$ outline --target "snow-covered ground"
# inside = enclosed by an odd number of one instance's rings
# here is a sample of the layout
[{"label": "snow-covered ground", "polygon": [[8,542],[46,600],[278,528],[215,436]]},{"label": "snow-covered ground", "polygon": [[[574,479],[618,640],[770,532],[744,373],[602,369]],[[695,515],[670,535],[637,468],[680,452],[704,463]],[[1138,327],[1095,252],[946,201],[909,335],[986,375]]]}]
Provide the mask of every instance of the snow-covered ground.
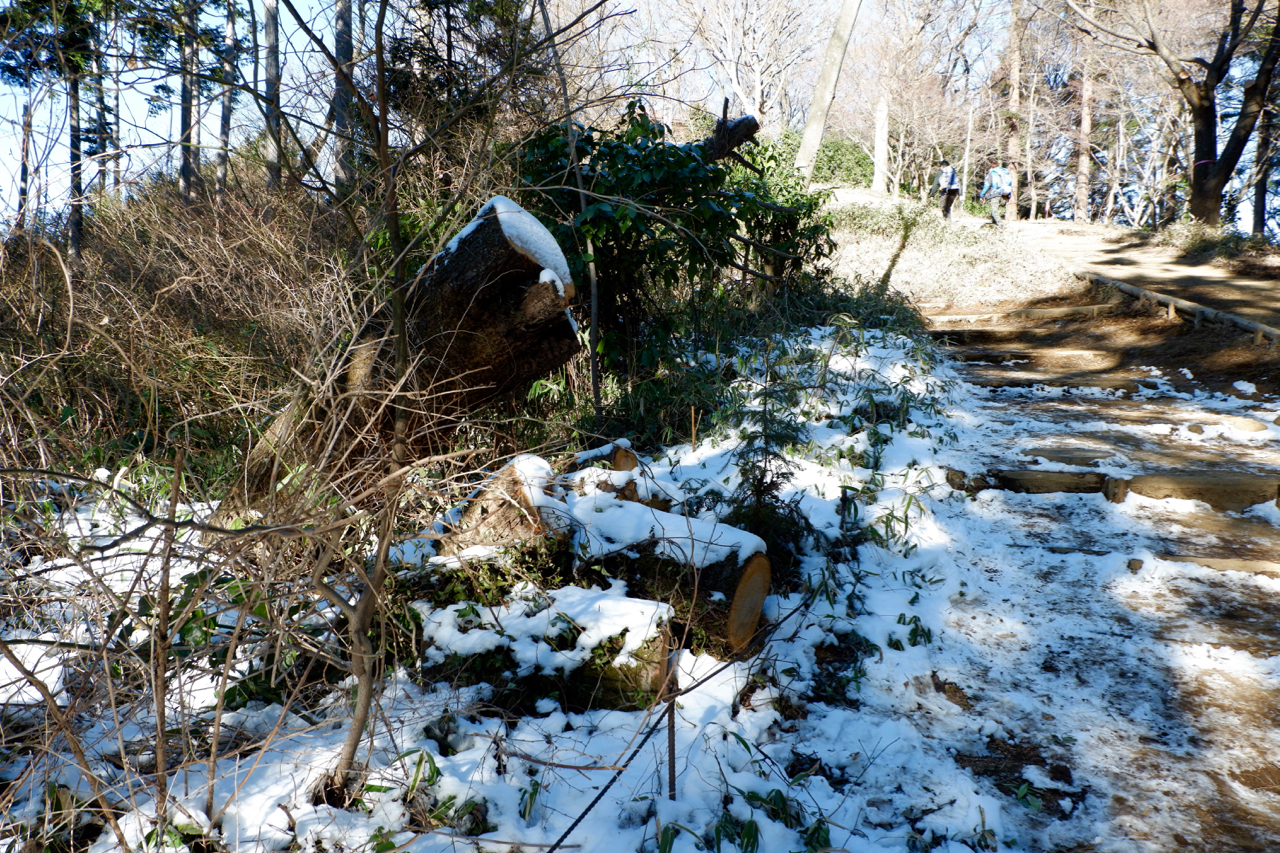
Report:
[{"label": "snow-covered ground", "polygon": [[[221,730],[233,740],[213,767],[194,758],[168,778],[172,832],[153,833],[155,783],[144,762],[120,759],[154,748],[155,709],[143,698],[111,706],[73,708],[84,767],[52,730],[43,749],[3,753],[0,846],[95,796],[95,785],[119,807],[119,825],[132,847],[187,847],[203,833],[235,853],[291,849],[382,853],[472,850],[684,851],[1153,850],[1213,848],[1191,806],[1212,809],[1231,793],[1234,820],[1262,822],[1280,806],[1274,791],[1243,784],[1241,772],[1262,772],[1280,740],[1243,716],[1270,715],[1280,688],[1280,658],[1234,650],[1187,612],[1200,587],[1213,585],[1245,600],[1275,596],[1280,579],[1158,560],[1159,526],[1144,520],[1187,509],[1134,496],[1117,505],[1095,495],[963,494],[947,486],[944,465],[960,468],[1040,426],[965,384],[921,342],[870,329],[818,328],[770,347],[769,365],[799,389],[785,414],[806,427],[806,439],[788,450],[792,478],[783,497],[796,502],[814,526],[798,590],[777,592],[766,601],[767,638],[740,662],[679,651],[676,709],[568,711],[551,695],[518,720],[491,715],[492,689],[428,683],[404,670],[387,677],[358,758],[366,769],[356,803],[344,809],[317,803],[314,792],[335,764],[350,721],[350,694],[343,689],[306,708],[254,702],[222,715]],[[50,642],[100,643],[113,601],[152,584],[167,550],[161,531],[149,529],[107,553],[45,554],[0,567],[7,588],[46,596],[42,626],[4,634],[15,659],[0,660],[6,730],[41,717],[35,679],[64,702],[73,692],[75,654]],[[627,631],[619,664],[673,616],[668,605],[629,598],[621,581],[604,588],[521,589],[502,607],[414,605],[433,658],[506,648],[523,671],[573,671],[603,641]],[[639,497],[665,496],[697,517],[685,532],[690,544],[715,538],[715,507],[696,511],[710,492],[730,493],[739,485],[743,431],[728,429],[641,461]],[[557,485],[545,471],[539,508],[573,517],[585,561],[645,536],[676,542],[667,513],[596,490]],[[75,542],[98,542],[141,522],[128,506],[104,496],[46,520]],[[171,685],[170,727],[207,731],[222,673],[192,671]],[[169,559],[176,587],[207,568],[195,538],[181,534]],[[748,395],[767,366],[760,347],[744,347],[733,362]],[[1100,547],[1058,553],[1053,535],[1085,526]],[[1194,403],[1208,410],[1271,413],[1276,405],[1207,397]],[[750,555],[757,543],[727,529],[715,559]],[[407,572],[432,571],[428,548],[406,547]],[[1252,697],[1195,711],[1195,693]],[[91,845],[99,853],[120,846],[109,829]],[[554,640],[569,624],[581,630],[570,648]],[[1276,509],[1261,507],[1254,520],[1275,526]],[[1270,428],[1246,441],[1274,443],[1280,430]]]}]

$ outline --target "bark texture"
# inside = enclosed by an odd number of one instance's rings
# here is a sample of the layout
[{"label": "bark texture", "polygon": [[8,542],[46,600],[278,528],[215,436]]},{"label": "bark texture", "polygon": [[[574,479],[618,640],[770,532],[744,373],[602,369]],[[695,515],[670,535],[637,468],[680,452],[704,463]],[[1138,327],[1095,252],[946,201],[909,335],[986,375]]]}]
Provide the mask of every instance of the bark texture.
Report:
[{"label": "bark texture", "polygon": [[1091,179],[1092,151],[1092,85],[1093,81],[1091,67],[1086,63],[1081,73],[1080,90],[1080,111],[1076,144],[1077,148],[1076,178],[1073,219],[1077,221],[1091,221],[1089,200]]}]

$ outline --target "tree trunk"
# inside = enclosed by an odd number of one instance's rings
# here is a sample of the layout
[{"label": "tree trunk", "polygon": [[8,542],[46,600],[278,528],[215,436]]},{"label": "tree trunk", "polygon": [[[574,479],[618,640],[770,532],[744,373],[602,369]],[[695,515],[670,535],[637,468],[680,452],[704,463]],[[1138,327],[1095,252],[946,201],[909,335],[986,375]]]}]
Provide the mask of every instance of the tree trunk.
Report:
[{"label": "tree trunk", "polygon": [[888,94],[882,90],[876,104],[874,132],[872,192],[883,196],[887,191],[889,146],[889,111]]},{"label": "tree trunk", "polygon": [[83,239],[83,218],[84,192],[83,188],[80,107],[80,77],[78,71],[72,70],[68,77],[68,95],[71,196],[69,218],[69,253],[72,263],[78,266],[81,262],[81,251]]},{"label": "tree trunk", "polygon": [[[122,177],[121,170],[122,153],[120,143],[120,114],[121,70],[123,66],[123,61],[118,55],[112,63],[113,91],[113,113],[115,120],[110,127],[110,143],[112,154],[112,191],[118,196]],[[119,12],[116,12],[112,19],[112,38],[116,39],[120,24]],[[115,50],[116,55],[121,51]]]},{"label": "tree trunk", "polygon": [[1217,158],[1218,125],[1215,94],[1210,91],[1200,105],[1191,107],[1194,159],[1191,169],[1189,212],[1193,218],[1210,225],[1220,225],[1222,194],[1225,183],[1216,167]]},{"label": "tree trunk", "polygon": [[265,152],[267,181],[269,189],[279,189],[281,182],[281,122],[279,36],[278,0],[263,0],[264,20],[265,74],[265,111],[266,139]]},{"label": "tree trunk", "polygon": [[1009,86],[1007,122],[1008,135],[1007,148],[1009,161],[1008,166],[1012,185],[1006,211],[1006,221],[1017,221],[1019,212],[1019,170],[1017,165],[1020,155],[1019,122],[1022,51],[1022,40],[1026,23],[1021,14],[1021,3],[1017,0],[1013,0],[1009,47]]},{"label": "tree trunk", "polygon": [[1080,93],[1080,113],[1077,137],[1077,156],[1075,194],[1073,218],[1076,221],[1090,221],[1089,196],[1091,177],[1092,91],[1093,80],[1090,68],[1086,62],[1082,69]]},{"label": "tree trunk", "polygon": [[105,94],[106,78],[106,66],[102,41],[105,37],[103,30],[104,17],[100,14],[94,14],[94,26],[92,61],[93,65],[95,108],[95,146],[96,178],[99,192],[105,193],[107,188],[107,140],[108,136],[107,129],[109,124]]},{"label": "tree trunk", "polygon": [[898,138],[897,143],[896,160],[894,166],[890,191],[890,197],[895,200],[899,198],[902,185],[902,176],[906,165],[905,160],[905,132],[900,132]]},{"label": "tree trunk", "polygon": [[1027,115],[1025,133],[1025,165],[1029,200],[1030,220],[1036,221],[1038,213],[1038,199],[1033,148],[1035,125],[1036,86],[1034,78],[1029,88]]},{"label": "tree trunk", "polygon": [[1193,217],[1209,225],[1220,225],[1223,193],[1235,170],[1264,108],[1280,49],[1280,28],[1273,28],[1268,38],[1252,80],[1244,86],[1241,103],[1230,132],[1219,152],[1219,117],[1217,111],[1216,87],[1226,73],[1226,64],[1197,84],[1185,73],[1176,83],[1188,104],[1192,118],[1194,155],[1191,168],[1189,212]]},{"label": "tree trunk", "polygon": [[[1111,223],[1113,219],[1115,201],[1118,191],[1120,175],[1116,160],[1118,141],[1108,149],[1107,166],[1108,176],[1108,189],[1104,208],[1103,223]],[[1117,129],[1117,141],[1121,132]]]},{"label": "tree trunk", "polygon": [[1257,236],[1265,236],[1267,216],[1267,201],[1271,168],[1271,150],[1273,139],[1274,111],[1268,110],[1265,114],[1260,126],[1255,155],[1255,171],[1252,228],[1252,233]]},{"label": "tree trunk", "polygon": [[334,72],[334,93],[333,98],[335,171],[334,176],[335,191],[339,199],[344,199],[349,192],[354,173],[350,135],[350,113],[352,93],[347,81],[353,72],[352,13],[351,0],[337,0],[335,26],[335,58],[339,66]]},{"label": "tree trunk", "polygon": [[32,131],[31,104],[29,99],[23,106],[22,131],[20,162],[20,177],[16,218],[16,231],[20,233],[25,229],[26,210],[28,202],[30,175],[30,142]]},{"label": "tree trunk", "polygon": [[811,180],[816,159],[823,135],[830,106],[834,99],[849,40],[860,9],[861,0],[843,0],[841,11],[827,45],[822,69],[814,92],[800,146],[796,156],[795,167],[807,181]]},{"label": "tree trunk", "polygon": [[233,108],[233,86],[236,76],[235,4],[229,0],[227,6],[222,64],[223,87],[216,183],[216,203],[220,207],[224,204],[226,188],[232,114]]},{"label": "tree trunk", "polygon": [[961,180],[961,190],[960,199],[962,207],[968,196],[968,187],[971,171],[970,161],[971,163],[972,140],[974,124],[974,107],[972,99],[969,100],[967,126]]},{"label": "tree trunk", "polygon": [[182,39],[182,61],[180,105],[180,146],[181,157],[179,173],[180,194],[185,202],[189,204],[195,201],[198,164],[196,157],[196,146],[195,131],[196,115],[195,104],[197,47],[195,18],[198,13],[198,6],[189,0],[181,13]]}]

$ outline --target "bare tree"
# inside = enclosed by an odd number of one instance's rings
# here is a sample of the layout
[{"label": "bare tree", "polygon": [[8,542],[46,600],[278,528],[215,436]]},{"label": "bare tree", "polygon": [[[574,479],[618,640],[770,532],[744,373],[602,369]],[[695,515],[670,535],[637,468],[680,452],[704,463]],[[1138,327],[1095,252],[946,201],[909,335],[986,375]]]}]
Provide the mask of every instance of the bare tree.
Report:
[{"label": "bare tree", "polygon": [[189,204],[195,200],[196,184],[198,180],[199,154],[197,133],[198,117],[197,91],[198,57],[198,24],[199,4],[191,0],[187,0],[180,14],[181,42],[180,147],[181,156],[179,173],[180,193]]},{"label": "bare tree", "polygon": [[[1261,0],[1250,11],[1244,0],[1171,4],[1147,0],[1122,5],[1113,3],[1086,10],[1077,0],[1066,0],[1081,29],[1115,47],[1144,53],[1163,65],[1170,76],[1170,83],[1186,102],[1192,121],[1194,151],[1189,178],[1190,190],[1189,213],[1207,224],[1219,224],[1225,188],[1239,162],[1262,111],[1280,50],[1280,31],[1275,28],[1276,5]],[[1225,142],[1219,151],[1219,88],[1226,81],[1236,59],[1249,51],[1256,53],[1257,66],[1252,79],[1244,85],[1241,103]]]},{"label": "bare tree", "polygon": [[873,175],[871,188],[872,192],[883,196],[887,191],[889,149],[889,105],[888,94],[882,86],[875,104],[873,140]]},{"label": "bare tree", "polygon": [[78,266],[82,261],[83,226],[84,218],[84,196],[81,117],[81,75],[78,69],[74,69],[67,75],[68,91],[69,139],[70,161],[70,191],[69,232],[68,253],[73,264]]},{"label": "bare tree", "polygon": [[1275,108],[1269,105],[1261,121],[1254,159],[1252,229],[1252,233],[1257,236],[1265,236],[1267,216],[1267,203],[1272,165],[1272,151],[1274,132]]},{"label": "bare tree", "polygon": [[1027,22],[1023,15],[1021,0],[1012,0],[1011,21],[1007,59],[1008,75],[1008,91],[1006,117],[1008,166],[1012,184],[1006,212],[1006,219],[1014,220],[1018,218],[1020,171],[1017,164],[1021,158],[1019,126],[1021,105],[1022,73],[1022,42]]},{"label": "bare tree", "polygon": [[21,232],[25,227],[25,223],[28,201],[31,170],[31,137],[32,133],[31,102],[29,97],[23,104],[21,149],[20,160],[20,179],[19,183],[16,222],[16,231]]},{"label": "bare tree", "polygon": [[1093,72],[1089,59],[1085,56],[1081,62],[1079,85],[1079,112],[1078,129],[1076,141],[1077,155],[1073,217],[1077,221],[1087,221],[1091,220],[1090,207],[1090,191],[1092,168],[1092,142]]},{"label": "bare tree", "polygon": [[281,177],[281,100],[280,83],[281,75],[279,51],[279,21],[278,0],[263,0],[264,29],[265,101],[264,111],[266,127],[266,166],[268,186],[274,189],[280,187]]},{"label": "bare tree", "polygon": [[334,91],[332,105],[335,165],[334,178],[335,188],[340,199],[348,193],[354,174],[354,168],[350,135],[350,112],[352,99],[351,78],[353,71],[352,14],[351,0],[337,0],[335,21],[334,52],[337,65],[334,70]]},{"label": "bare tree", "polygon": [[787,127],[796,110],[795,88],[804,67],[814,55],[821,36],[819,29],[821,18],[814,15],[811,6],[794,0],[675,0],[675,4],[689,23],[692,41],[710,58],[711,72],[726,93],[734,97],[744,112],[755,115],[767,132],[776,132]]},{"label": "bare tree", "polygon": [[230,145],[230,133],[233,109],[234,87],[237,75],[236,68],[237,47],[235,25],[235,0],[227,0],[221,73],[223,85],[216,181],[216,201],[219,206],[223,205],[225,196]]}]

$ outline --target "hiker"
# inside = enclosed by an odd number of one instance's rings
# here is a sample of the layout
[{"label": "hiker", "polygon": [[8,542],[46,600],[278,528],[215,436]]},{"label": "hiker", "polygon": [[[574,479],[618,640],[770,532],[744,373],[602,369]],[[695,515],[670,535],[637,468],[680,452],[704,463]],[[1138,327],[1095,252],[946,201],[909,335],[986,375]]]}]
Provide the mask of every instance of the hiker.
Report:
[{"label": "hiker", "polygon": [[990,198],[990,216],[993,224],[998,226],[1002,224],[1004,212],[1012,192],[1012,177],[1008,169],[997,161],[993,161],[992,166],[987,173],[979,198]]},{"label": "hiker", "polygon": [[960,191],[960,179],[955,169],[950,164],[948,160],[944,159],[941,162],[941,169],[936,178],[937,189],[940,195],[940,208],[944,220],[950,221],[952,207]]}]

